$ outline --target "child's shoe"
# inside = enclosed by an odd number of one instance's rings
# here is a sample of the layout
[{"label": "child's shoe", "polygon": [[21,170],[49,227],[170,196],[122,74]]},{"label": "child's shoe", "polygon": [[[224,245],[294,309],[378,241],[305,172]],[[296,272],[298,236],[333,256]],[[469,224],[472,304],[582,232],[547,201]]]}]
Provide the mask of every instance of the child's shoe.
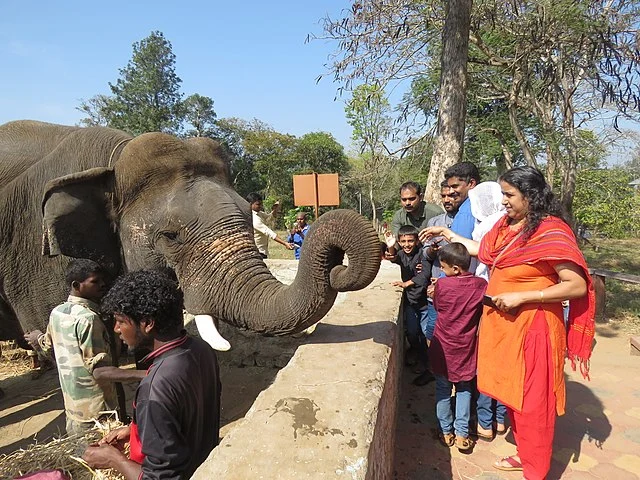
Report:
[{"label": "child's shoe", "polygon": [[455,440],[455,446],[457,447],[460,452],[465,452],[471,449],[473,445],[472,441],[467,437],[456,435]]},{"label": "child's shoe", "polygon": [[450,433],[444,433],[440,432],[439,435],[439,439],[441,443],[445,446],[450,448],[454,446],[456,442],[456,438],[454,434]]}]

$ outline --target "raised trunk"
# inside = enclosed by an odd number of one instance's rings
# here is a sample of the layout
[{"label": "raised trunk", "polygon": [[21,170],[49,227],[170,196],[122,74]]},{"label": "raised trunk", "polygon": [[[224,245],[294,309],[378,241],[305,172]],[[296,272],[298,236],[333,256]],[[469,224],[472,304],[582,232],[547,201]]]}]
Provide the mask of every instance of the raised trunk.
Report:
[{"label": "raised trunk", "polygon": [[[305,240],[295,281],[288,287],[273,277],[258,253],[252,239],[239,218],[236,224],[227,221],[224,235],[209,242],[207,248],[210,252],[210,261],[207,266],[177,272],[185,294],[185,307],[192,315],[207,314],[238,327],[269,335],[284,335],[300,331],[320,320],[332,306],[338,292],[362,289],[375,278],[380,265],[379,238],[368,221],[351,210],[334,210],[323,215],[311,227]],[[341,265],[345,254],[348,258],[348,266]]]}]

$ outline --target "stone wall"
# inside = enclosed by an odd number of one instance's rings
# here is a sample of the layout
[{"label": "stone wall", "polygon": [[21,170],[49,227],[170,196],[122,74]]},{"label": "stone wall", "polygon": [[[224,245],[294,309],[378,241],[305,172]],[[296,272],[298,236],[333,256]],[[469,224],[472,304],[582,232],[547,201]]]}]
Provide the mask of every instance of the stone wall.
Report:
[{"label": "stone wall", "polygon": [[[230,364],[249,363],[281,363],[291,353],[290,361],[278,373],[273,383],[259,394],[246,416],[227,432],[219,445],[194,475],[195,479],[245,480],[249,478],[316,479],[336,478],[355,479],[392,479],[394,442],[401,354],[401,338],[397,322],[401,292],[390,284],[399,278],[399,268],[384,261],[380,271],[374,282],[364,290],[340,295],[338,301],[312,334],[291,339],[251,338],[249,347],[240,346],[241,338],[235,333],[224,330],[224,335],[229,336],[236,354],[226,353]],[[273,273],[295,271],[295,262],[270,262]],[[264,353],[270,349],[275,355]]]}]

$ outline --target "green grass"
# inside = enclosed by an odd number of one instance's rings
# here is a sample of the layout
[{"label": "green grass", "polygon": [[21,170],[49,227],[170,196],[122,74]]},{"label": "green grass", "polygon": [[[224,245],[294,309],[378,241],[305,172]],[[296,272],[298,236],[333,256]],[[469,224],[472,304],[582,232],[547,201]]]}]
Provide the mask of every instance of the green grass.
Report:
[{"label": "green grass", "polygon": [[[295,259],[293,250],[288,250],[282,245],[272,240],[269,240],[269,259],[284,259],[293,260]],[[276,230],[278,237],[286,241],[288,234],[288,232],[284,230]]]},{"label": "green grass", "polygon": [[[592,245],[588,244],[582,247],[589,267],[636,275],[640,275],[640,239],[611,240],[605,239],[595,239]],[[640,332],[640,285],[632,284],[616,280],[606,279],[606,303],[605,314],[607,319],[611,321],[616,329],[636,334]]]}]

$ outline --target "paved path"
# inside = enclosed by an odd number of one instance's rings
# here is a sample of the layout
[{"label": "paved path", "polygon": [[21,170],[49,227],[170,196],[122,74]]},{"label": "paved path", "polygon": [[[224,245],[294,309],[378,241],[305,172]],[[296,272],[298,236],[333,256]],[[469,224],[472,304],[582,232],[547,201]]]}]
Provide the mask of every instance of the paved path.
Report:
[{"label": "paved path", "polygon": [[[617,334],[605,327],[598,329],[591,367],[591,381],[584,380],[567,365],[567,414],[557,419],[552,467],[546,480],[635,480],[640,479],[640,356],[629,356],[629,335]],[[463,479],[484,480],[518,480],[522,478],[521,472],[502,472],[492,468],[492,463],[499,457],[516,453],[512,436],[499,437],[490,443],[479,442],[470,454],[462,454],[456,449],[445,448],[437,442],[433,383],[423,387],[415,387],[410,382],[416,375],[405,367],[403,377],[396,436],[395,480]]]}]

